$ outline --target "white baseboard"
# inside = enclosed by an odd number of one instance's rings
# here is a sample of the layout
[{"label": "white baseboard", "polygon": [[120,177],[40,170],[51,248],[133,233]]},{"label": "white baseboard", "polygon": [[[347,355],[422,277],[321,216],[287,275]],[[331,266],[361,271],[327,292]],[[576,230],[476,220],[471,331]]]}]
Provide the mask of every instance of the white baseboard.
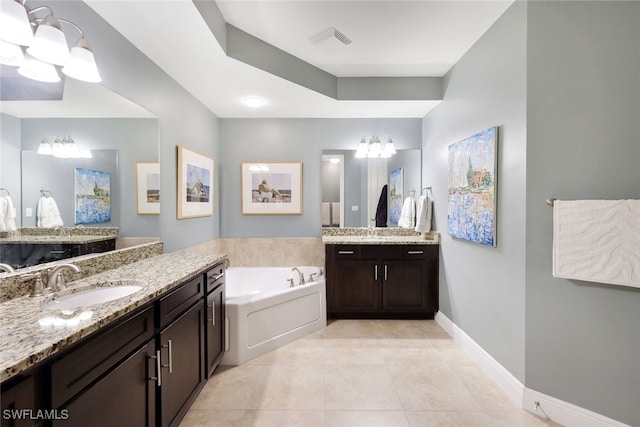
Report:
[{"label": "white baseboard", "polygon": [[525,388],[523,399],[523,409],[542,417],[547,418],[559,424],[570,427],[632,427],[617,421],[575,405],[544,394],[531,389]]},{"label": "white baseboard", "polygon": [[435,320],[454,340],[461,347],[466,351],[491,379],[497,383],[509,397],[529,412],[567,427],[632,427],[588,410],[527,388],[460,328],[442,313],[438,312],[435,316]]},{"label": "white baseboard", "polygon": [[523,399],[524,385],[461,329],[443,314],[439,311],[435,316],[436,321],[454,340],[459,345],[464,349],[493,381],[518,405],[522,405]]}]

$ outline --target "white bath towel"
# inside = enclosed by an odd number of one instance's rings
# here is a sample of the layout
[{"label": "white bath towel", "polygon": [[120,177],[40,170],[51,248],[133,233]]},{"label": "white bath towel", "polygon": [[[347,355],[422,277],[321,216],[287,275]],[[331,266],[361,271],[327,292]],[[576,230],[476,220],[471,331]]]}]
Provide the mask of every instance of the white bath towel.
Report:
[{"label": "white bath towel", "polygon": [[7,231],[4,219],[6,214],[8,205],[4,197],[0,197],[0,232],[2,232]]},{"label": "white bath towel", "polygon": [[2,198],[6,201],[6,211],[3,218],[4,225],[6,231],[16,231],[17,229],[15,222],[16,214],[16,210],[14,206],[10,195],[7,195]]},{"label": "white bath towel", "polygon": [[41,196],[38,201],[37,210],[37,227],[50,228],[64,225],[56,203],[53,197],[49,197]]},{"label": "white bath towel", "polygon": [[411,197],[407,197],[404,202],[398,222],[398,226],[404,228],[411,228],[415,226],[415,200]]},{"label": "white bath towel", "polygon": [[331,224],[330,209],[330,203],[328,202],[322,202],[321,207],[321,212],[322,226],[330,226]]},{"label": "white bath towel", "polygon": [[587,200],[563,201],[555,200],[553,211],[553,276],[563,278],[636,287],[640,287],[640,200]]},{"label": "white bath towel", "polygon": [[331,221],[332,225],[337,226],[339,226],[340,222],[340,218],[341,204],[338,202],[332,202],[331,205]]},{"label": "white bath towel", "polygon": [[432,206],[433,202],[431,197],[423,195],[419,198],[416,216],[416,223],[415,232],[426,233],[431,231],[432,215]]}]

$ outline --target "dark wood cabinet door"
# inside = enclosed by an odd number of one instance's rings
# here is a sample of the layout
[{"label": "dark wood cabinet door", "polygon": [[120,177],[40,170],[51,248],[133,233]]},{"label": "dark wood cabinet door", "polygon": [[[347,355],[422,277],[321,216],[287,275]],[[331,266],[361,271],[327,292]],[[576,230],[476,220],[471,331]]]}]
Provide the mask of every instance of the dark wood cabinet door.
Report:
[{"label": "dark wood cabinet door", "polygon": [[70,427],[77,426],[108,427],[119,426],[138,427],[155,426],[156,402],[156,382],[151,378],[155,375],[156,363],[151,357],[155,355],[154,342],[151,341],[121,363],[116,368],[56,413],[58,418],[52,422],[53,427]]},{"label": "dark wood cabinet door", "polygon": [[384,311],[401,312],[412,312],[416,313],[428,311],[429,305],[429,299],[428,290],[425,281],[426,264],[424,260],[408,261],[383,261],[382,271],[383,279],[383,301],[382,305]]},{"label": "dark wood cabinet door", "polygon": [[380,272],[378,271],[379,267],[377,261],[361,260],[336,260],[333,273],[333,299],[332,304],[334,312],[350,312],[354,313],[363,312],[373,312],[380,310],[380,293],[378,277]]},{"label": "dark wood cabinet door", "polygon": [[206,339],[207,353],[206,351],[207,377],[211,376],[213,372],[218,365],[224,353],[225,346],[224,338],[225,324],[224,326],[225,318],[224,306],[225,292],[225,285],[223,284],[207,295],[206,303],[206,315],[205,317],[207,334]]},{"label": "dark wood cabinet door", "polygon": [[1,422],[1,427],[19,427],[34,426],[35,422],[32,420],[27,411],[34,410],[35,401],[34,396],[35,389],[33,376],[27,376],[26,378],[17,380],[11,384],[3,384],[0,401],[2,413]]},{"label": "dark wood cabinet door", "polygon": [[160,333],[159,342],[162,368],[160,394],[161,420],[162,427],[178,425],[184,416],[203,385],[204,379],[204,305],[201,300],[172,323]]}]

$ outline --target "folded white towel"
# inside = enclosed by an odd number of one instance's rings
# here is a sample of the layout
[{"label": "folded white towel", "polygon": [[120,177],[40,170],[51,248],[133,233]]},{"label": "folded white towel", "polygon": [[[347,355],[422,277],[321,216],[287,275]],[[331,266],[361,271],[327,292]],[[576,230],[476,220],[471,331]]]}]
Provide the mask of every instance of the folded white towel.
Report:
[{"label": "folded white towel", "polygon": [[16,231],[17,229],[15,222],[16,214],[16,210],[12,202],[10,195],[7,195],[2,198],[6,201],[7,206],[6,211],[3,217],[4,221],[4,225],[7,231]]},{"label": "folded white towel", "polygon": [[415,200],[411,197],[407,197],[404,202],[398,222],[398,226],[404,228],[410,228],[414,227],[415,223]]},{"label": "folded white towel", "polygon": [[424,196],[424,195],[419,198],[416,219],[416,223],[415,232],[426,233],[431,231],[432,213],[432,200],[430,196]]},{"label": "folded white towel", "polygon": [[322,226],[330,226],[331,224],[330,209],[330,203],[328,202],[322,202],[321,206],[322,208],[321,212]]},{"label": "folded white towel", "polygon": [[37,210],[37,226],[44,228],[51,228],[64,225],[63,221],[61,217],[56,203],[53,197],[46,197],[42,196],[38,201]]},{"label": "folded white towel", "polygon": [[4,197],[0,197],[0,232],[7,231],[4,219],[7,211],[8,205]]}]

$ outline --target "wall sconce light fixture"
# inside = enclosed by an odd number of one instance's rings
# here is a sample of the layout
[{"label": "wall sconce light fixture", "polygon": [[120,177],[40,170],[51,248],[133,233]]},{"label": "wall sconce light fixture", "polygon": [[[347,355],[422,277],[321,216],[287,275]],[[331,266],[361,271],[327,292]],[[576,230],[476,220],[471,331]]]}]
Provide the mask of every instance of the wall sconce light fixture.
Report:
[{"label": "wall sconce light fixture", "polygon": [[69,136],[57,136],[52,144],[50,144],[47,138],[43,138],[38,147],[37,154],[46,155],[51,155],[60,158],[93,158],[91,151],[87,149],[79,149],[75,144],[74,140]]},{"label": "wall sconce light fixture", "polygon": [[397,152],[390,136],[386,135],[381,138],[387,137],[386,144],[382,145],[379,137],[375,135],[371,136],[367,139],[366,134],[361,140],[355,155],[356,158],[366,158],[364,157],[373,158],[388,158]]}]

